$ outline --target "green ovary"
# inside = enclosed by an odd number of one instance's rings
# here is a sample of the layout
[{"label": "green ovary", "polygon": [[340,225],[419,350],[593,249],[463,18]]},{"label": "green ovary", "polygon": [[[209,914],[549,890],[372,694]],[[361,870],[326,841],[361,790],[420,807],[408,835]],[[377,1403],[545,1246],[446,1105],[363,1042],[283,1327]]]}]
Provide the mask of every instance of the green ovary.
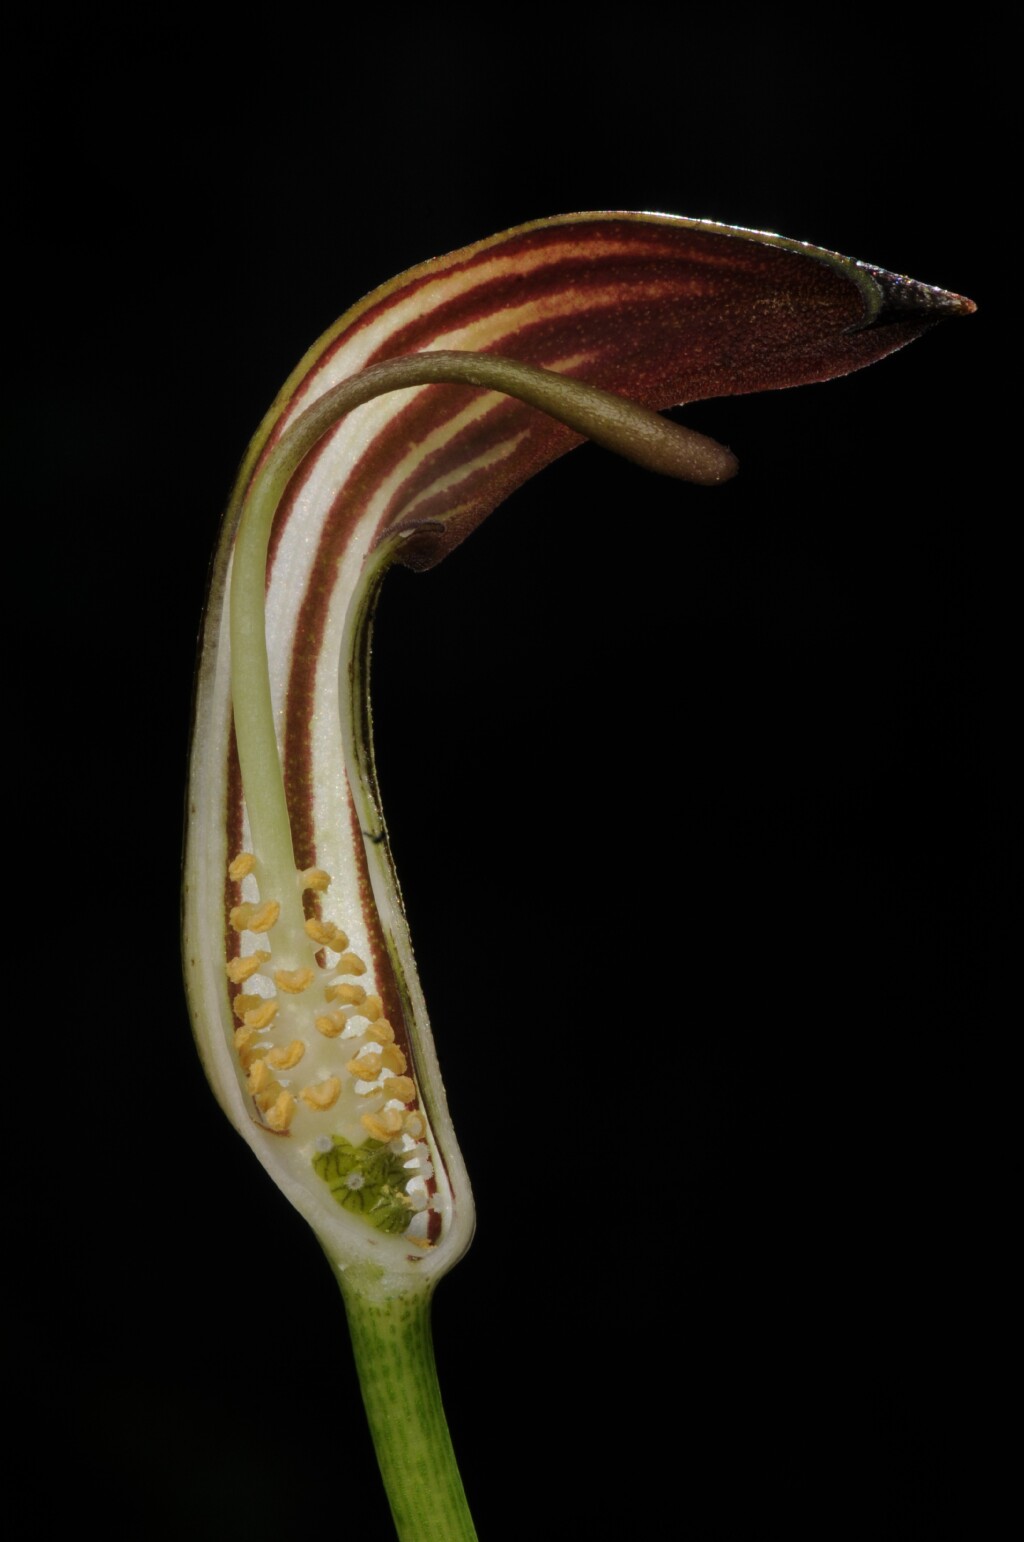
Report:
[{"label": "green ovary", "polygon": [[343,1137],[335,1134],[331,1149],[317,1155],[313,1162],[316,1172],[327,1184],[337,1202],[350,1212],[359,1215],[376,1228],[386,1233],[398,1234],[407,1230],[415,1211],[403,1193],[409,1177],[402,1160],[388,1145],[371,1138],[356,1147]]}]

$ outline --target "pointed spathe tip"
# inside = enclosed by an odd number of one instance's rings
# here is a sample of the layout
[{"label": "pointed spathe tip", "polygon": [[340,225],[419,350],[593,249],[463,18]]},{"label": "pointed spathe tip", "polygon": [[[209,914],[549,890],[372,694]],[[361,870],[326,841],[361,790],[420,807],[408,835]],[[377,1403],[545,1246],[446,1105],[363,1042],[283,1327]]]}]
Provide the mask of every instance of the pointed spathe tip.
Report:
[{"label": "pointed spathe tip", "polygon": [[913,320],[928,323],[950,317],[970,315],[976,311],[976,304],[968,298],[924,283],[865,264],[859,264],[873,281],[877,291],[877,307],[866,323],[869,328],[899,321]]}]

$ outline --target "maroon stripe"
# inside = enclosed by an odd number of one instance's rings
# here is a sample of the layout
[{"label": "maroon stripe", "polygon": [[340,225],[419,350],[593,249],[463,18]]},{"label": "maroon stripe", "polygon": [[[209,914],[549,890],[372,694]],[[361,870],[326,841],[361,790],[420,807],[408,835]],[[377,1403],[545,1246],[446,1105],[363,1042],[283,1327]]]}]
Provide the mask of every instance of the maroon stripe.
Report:
[{"label": "maroon stripe", "polygon": [[[675,286],[680,297],[695,284],[714,290],[711,301],[745,278],[763,285],[767,280],[808,305],[817,297],[836,298],[857,290],[827,261],[753,238],[744,239],[703,229],[603,219],[592,223],[576,223],[515,235],[459,261],[451,259],[416,272],[406,284],[378,300],[331,344],[304,383],[304,387],[351,339],[439,278],[465,274],[467,286],[460,294],[439,302],[395,332],[370,356],[368,363],[418,350],[434,342],[439,334],[497,313],[506,307],[573,290],[640,283],[659,278]],[[473,280],[473,269],[521,256],[532,259],[546,251],[550,258],[529,270]],[[630,253],[601,251],[611,242],[630,246]]]}]

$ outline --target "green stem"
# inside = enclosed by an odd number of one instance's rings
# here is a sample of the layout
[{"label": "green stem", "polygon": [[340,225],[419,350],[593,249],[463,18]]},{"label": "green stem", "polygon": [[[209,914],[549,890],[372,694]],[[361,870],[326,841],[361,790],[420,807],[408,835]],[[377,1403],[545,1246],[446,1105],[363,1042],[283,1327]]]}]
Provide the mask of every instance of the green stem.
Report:
[{"label": "green stem", "polygon": [[399,1542],[477,1542],[444,1413],[433,1351],[430,1322],[432,1290],[415,1287],[389,1296],[363,1289],[347,1275],[342,1278],[342,1290],[366,1413]]}]

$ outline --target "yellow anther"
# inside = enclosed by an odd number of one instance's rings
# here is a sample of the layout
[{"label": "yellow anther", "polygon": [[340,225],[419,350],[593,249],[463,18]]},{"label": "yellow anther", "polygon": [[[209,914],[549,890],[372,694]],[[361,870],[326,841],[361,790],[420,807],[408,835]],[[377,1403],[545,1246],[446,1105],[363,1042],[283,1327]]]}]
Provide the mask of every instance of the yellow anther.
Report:
[{"label": "yellow anther", "polygon": [[383,1004],[380,997],[376,995],[366,995],[363,1004],[363,1009],[362,1014],[372,1021],[375,1021],[383,1016]]},{"label": "yellow anther", "polygon": [[314,971],[307,967],[293,970],[278,969],[274,973],[274,981],[279,989],[289,994],[298,994],[304,991],[311,985],[314,978]]},{"label": "yellow anther", "polygon": [[386,1092],[389,1098],[393,1098],[405,1103],[413,1101],[416,1096],[415,1085],[411,1078],[404,1076],[397,1076],[387,1080],[382,1090]]},{"label": "yellow anther", "polygon": [[242,1019],[245,1025],[258,1031],[269,1027],[277,1013],[278,1005],[277,1000],[256,998],[261,1002],[258,1007],[251,1008],[245,1012]]},{"label": "yellow anther", "polygon": [[243,903],[232,908],[229,915],[231,925],[237,931],[249,930],[258,933],[268,931],[277,921],[280,911],[280,904],[273,899],[257,903]]},{"label": "yellow anther", "polygon": [[391,1140],[402,1129],[403,1117],[401,1111],[394,1109],[383,1109],[378,1115],[365,1114],[361,1116],[361,1123],[374,1138],[386,1142]]},{"label": "yellow anther", "polygon": [[340,974],[361,975],[367,972],[367,965],[358,955],[346,951],[338,960],[335,968]]},{"label": "yellow anther", "polygon": [[255,1095],[264,1091],[272,1086],[276,1088],[277,1084],[273,1079],[264,1059],[254,1059],[247,1071],[247,1078],[250,1091]]},{"label": "yellow anther", "polygon": [[328,947],[334,951],[341,952],[348,946],[348,936],[337,926],[331,922],[324,922],[311,917],[304,922],[304,928],[310,939],[319,945]]},{"label": "yellow anther", "polygon": [[233,999],[233,1012],[240,1020],[244,1020],[246,1013],[259,1007],[263,1003],[264,997],[253,994],[240,993]]},{"label": "yellow anther", "polygon": [[348,1020],[344,1014],[340,1012],[320,1015],[314,1019],[314,1026],[319,1033],[328,1038],[336,1038],[342,1033],[347,1025]]},{"label": "yellow anther", "polygon": [[252,853],[240,852],[230,863],[228,869],[228,877],[234,881],[240,881],[251,873],[255,865],[255,859]]},{"label": "yellow anther", "polygon": [[267,900],[256,907],[249,923],[249,930],[258,933],[269,931],[276,922],[280,913],[280,904],[274,900]]},{"label": "yellow anther", "polygon": [[419,1139],[426,1134],[426,1124],[422,1115],[417,1110],[406,1114],[403,1125],[404,1132],[414,1139]]},{"label": "yellow anther", "polygon": [[228,978],[232,983],[239,984],[249,979],[271,956],[268,951],[258,950],[245,957],[236,957],[230,960],[226,967]]},{"label": "yellow anther", "polygon": [[406,1070],[407,1062],[403,1051],[392,1043],[386,1043],[382,1049],[379,1043],[372,1043],[361,1050],[357,1057],[347,1063],[346,1068],[352,1075],[366,1079],[375,1077],[383,1067],[399,1074]]},{"label": "yellow anther", "polygon": [[350,1060],[346,1065],[346,1070],[354,1077],[366,1080],[373,1080],[379,1073],[382,1067],[382,1061],[379,1051],[374,1054],[367,1051]]},{"label": "yellow anther", "polygon": [[281,1070],[290,1069],[299,1063],[305,1052],[305,1044],[301,1041],[295,1039],[289,1046],[272,1049],[266,1056],[267,1063],[276,1069]]},{"label": "yellow anther", "polygon": [[370,1038],[382,1044],[392,1042],[395,1036],[393,1028],[387,1019],[380,1017],[368,1025],[365,1032]]},{"label": "yellow anther", "polygon": [[269,1046],[265,1044],[253,1043],[246,1043],[238,1048],[239,1061],[244,1071],[248,1071],[257,1059],[266,1055]]},{"label": "yellow anther", "polygon": [[[354,1005],[362,1007],[366,999],[366,993],[363,987],[348,983],[336,983],[325,988],[325,998],[330,1001],[336,1001],[344,1005]],[[360,1015],[366,1015],[363,1011]]]},{"label": "yellow anther", "polygon": [[308,1086],[302,1090],[300,1095],[304,1102],[312,1109],[318,1111],[324,1111],[332,1107],[339,1097],[341,1089],[340,1079],[336,1077],[330,1077],[321,1082]]},{"label": "yellow anther", "polygon": [[263,1089],[257,1093],[255,1100],[259,1108],[265,1112],[276,1102],[282,1091],[279,1083],[272,1078]]},{"label": "yellow anther", "polygon": [[300,872],[300,883],[302,891],[313,891],[319,893],[325,892],[331,884],[331,876],[324,870],[316,867],[312,867]]},{"label": "yellow anther", "polygon": [[270,1108],[266,1110],[266,1123],[272,1130],[283,1131],[289,1128],[296,1110],[296,1101],[292,1094],[283,1090]]}]

